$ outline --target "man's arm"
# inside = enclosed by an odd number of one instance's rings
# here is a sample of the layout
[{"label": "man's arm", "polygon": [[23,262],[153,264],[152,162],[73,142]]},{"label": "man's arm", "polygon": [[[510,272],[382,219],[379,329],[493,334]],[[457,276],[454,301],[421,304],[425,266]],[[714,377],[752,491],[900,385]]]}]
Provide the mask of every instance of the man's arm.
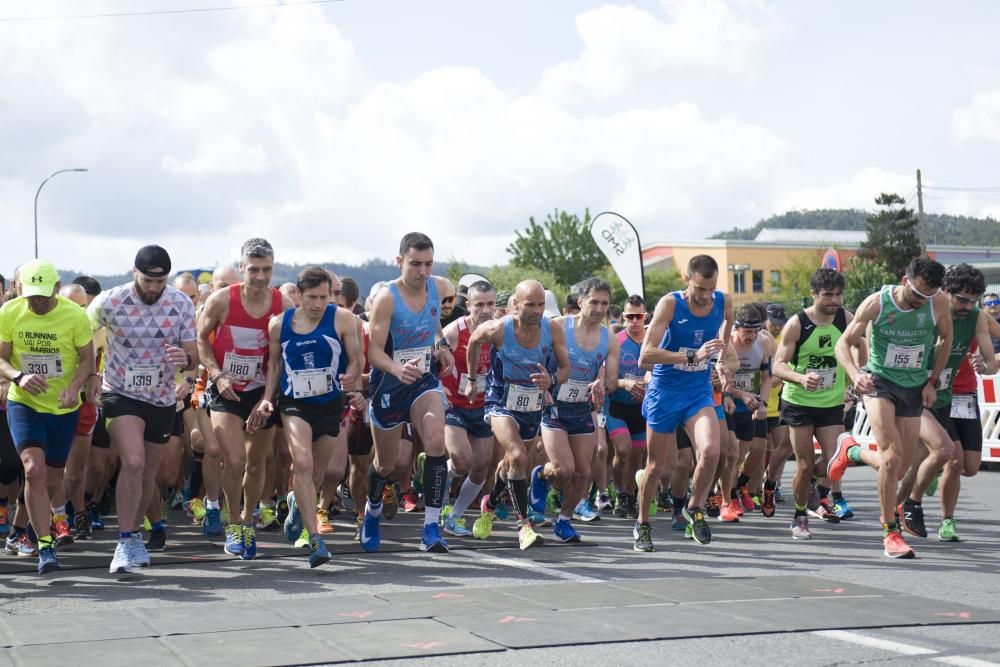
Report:
[{"label": "man's arm", "polygon": [[560,384],[566,382],[570,374],[571,370],[568,353],[566,346],[565,330],[562,323],[551,322],[550,329],[554,353],[557,361],[557,370],[555,376],[555,383]]},{"label": "man's arm", "polygon": [[228,311],[229,290],[221,290],[210,295],[197,321],[197,350],[201,365],[207,370],[209,379],[214,381],[222,371],[217,360],[212,346],[211,335],[223,322]]},{"label": "man's arm", "polygon": [[881,293],[875,293],[866,298],[862,303],[850,324],[846,327],[845,331],[836,344],[835,353],[838,362],[843,366],[848,378],[853,382],[856,390],[859,394],[870,393],[874,388],[874,382],[869,373],[862,373],[859,366],[856,362],[852,350],[862,347],[868,325],[874,321],[879,313]]},{"label": "man's arm", "polygon": [[[620,350],[620,344],[617,337],[609,331],[608,338],[608,351],[605,363],[605,370],[604,375],[606,391],[609,394],[617,390],[619,386]],[[634,380],[632,384],[634,387]]]},{"label": "man's arm", "polygon": [[793,315],[786,323],[783,329],[780,342],[774,358],[773,372],[776,377],[782,380],[800,385],[809,390],[814,390],[819,387],[821,378],[815,373],[804,374],[798,373],[791,368],[791,360],[801,335],[801,325],[797,315]]},{"label": "man's arm", "polygon": [[935,350],[934,365],[927,382],[932,389],[936,387],[950,355],[953,338],[953,322],[950,311],[950,295],[945,292],[941,292],[933,298],[932,306],[936,320],[936,327],[938,334],[937,344]]},{"label": "man's arm", "polygon": [[[1000,326],[986,311],[979,311],[976,325],[975,338],[980,351],[984,350],[988,351],[992,351],[992,341],[990,335],[990,323],[996,325],[999,330]],[[989,375],[997,374],[998,366],[996,355],[987,353],[982,355],[985,365],[984,375]]]},{"label": "man's arm", "polygon": [[262,428],[275,409],[273,402],[278,393],[282,363],[282,352],[280,342],[281,325],[283,316],[279,315],[271,317],[268,326],[269,357],[264,390],[260,400],[251,413],[247,423],[247,432],[252,433]]},{"label": "man's arm", "polygon": [[362,360],[361,348],[356,323],[356,317],[351,313],[338,307],[336,314],[335,327],[343,345],[348,362],[344,374],[340,377],[342,392],[355,391],[361,384],[360,380],[364,366]]}]

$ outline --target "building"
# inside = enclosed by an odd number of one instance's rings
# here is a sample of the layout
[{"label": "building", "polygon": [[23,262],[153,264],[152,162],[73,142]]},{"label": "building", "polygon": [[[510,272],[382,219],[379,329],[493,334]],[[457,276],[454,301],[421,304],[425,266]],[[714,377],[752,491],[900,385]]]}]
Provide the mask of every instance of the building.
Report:
[{"label": "building", "polygon": [[[866,232],[831,230],[789,229],[765,229],[752,240],[723,240],[711,239],[694,242],[657,242],[643,246],[642,257],[645,270],[676,267],[682,274],[689,260],[696,255],[707,254],[716,260],[725,276],[725,282],[720,281],[720,287],[732,294],[737,305],[750,301],[767,299],[769,294],[781,292],[782,270],[798,260],[815,261],[818,269],[822,262],[840,268],[846,268],[848,259],[856,255],[860,244],[866,237]],[[986,274],[988,284],[1000,282],[1000,248],[970,246],[928,245],[928,254],[946,265],[965,262],[975,265]]]}]

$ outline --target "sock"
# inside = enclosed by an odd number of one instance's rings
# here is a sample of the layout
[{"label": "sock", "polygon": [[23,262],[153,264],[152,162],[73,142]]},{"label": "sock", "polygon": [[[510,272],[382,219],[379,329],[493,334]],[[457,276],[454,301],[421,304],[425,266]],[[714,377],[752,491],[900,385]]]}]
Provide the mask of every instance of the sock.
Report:
[{"label": "sock", "polygon": [[750,477],[744,474],[740,474],[736,484],[737,488],[747,486],[748,482],[750,481]]},{"label": "sock", "polygon": [[827,498],[830,492],[830,488],[822,485],[817,485],[817,489],[821,500]]},{"label": "sock", "polygon": [[861,447],[857,445],[853,445],[847,449],[847,457],[851,462],[856,463],[861,463]]},{"label": "sock", "polygon": [[498,474],[496,480],[495,484],[489,495],[487,506],[494,510],[498,503],[498,500],[504,491],[508,489],[508,482]]},{"label": "sock", "polygon": [[777,486],[776,482],[770,480],[766,480],[764,484],[764,489],[769,491],[773,491],[775,490]]},{"label": "sock", "polygon": [[457,498],[453,506],[452,515],[456,518],[461,517],[474,500],[482,488],[484,483],[477,483],[472,482],[471,477],[466,477],[462,484]]},{"label": "sock", "polygon": [[366,504],[365,513],[371,516],[376,517],[381,516],[382,512],[382,504],[373,505],[370,499]]},{"label": "sock", "polygon": [[322,540],[321,535],[317,533],[313,533],[309,535],[310,546],[316,545],[318,543]]},{"label": "sock", "polygon": [[515,515],[518,519],[519,524],[523,523],[526,519],[528,506],[528,486],[527,481],[523,476],[519,479],[508,478],[508,487]]},{"label": "sock", "polygon": [[833,498],[835,502],[840,501],[844,499],[843,493],[839,491],[833,491],[832,494],[832,498]]},{"label": "sock", "polygon": [[738,492],[736,488],[732,488],[730,494],[731,500],[738,500],[739,496]]},{"label": "sock", "polygon": [[93,501],[93,494],[89,492],[85,492],[84,496],[85,504],[86,507],[90,507]]},{"label": "sock", "polygon": [[675,496],[671,494],[671,498],[674,510],[675,513],[679,513],[685,505],[687,500],[687,496],[679,497]]},{"label": "sock", "polygon": [[796,507],[794,515],[796,517],[802,516],[806,516],[806,506],[801,506],[796,505]]},{"label": "sock", "polygon": [[447,489],[446,483],[447,477],[447,455],[433,456],[428,455],[425,459],[423,474],[423,483],[425,499],[425,507],[438,508],[442,507]]},{"label": "sock", "polygon": [[206,498],[205,504],[206,510],[221,510],[221,504],[220,499],[211,500]]},{"label": "sock", "polygon": [[434,507],[428,504],[425,507],[424,525],[436,524],[439,520],[441,508],[439,507]]},{"label": "sock", "polygon": [[63,504],[57,507],[55,506],[51,507],[53,515],[66,515],[66,506],[67,505]]},{"label": "sock", "polygon": [[891,522],[887,522],[882,524],[883,530],[884,535],[888,535],[891,531],[892,532],[898,531],[898,525],[895,520]]},{"label": "sock", "polygon": [[151,532],[161,531],[165,530],[165,523],[162,519],[151,524]]},{"label": "sock", "polygon": [[30,541],[33,543],[37,543],[38,537],[34,529],[32,524],[29,522],[26,528],[26,531]]},{"label": "sock", "polygon": [[373,464],[370,464],[368,472],[368,506],[377,506],[381,509],[382,498],[385,486],[389,480],[378,473]]},{"label": "sock", "polygon": [[46,536],[39,536],[37,544],[39,549],[52,548],[53,544],[53,539],[50,534]]},{"label": "sock", "polygon": [[193,458],[191,464],[190,480],[188,497],[198,497],[201,491],[201,488],[203,484],[203,461],[199,458]]},{"label": "sock", "polygon": [[443,504],[450,504],[451,496],[451,490],[456,476],[451,459],[447,459],[447,475],[445,485],[445,500],[449,502]]},{"label": "sock", "polygon": [[119,535],[119,540],[122,541],[126,541],[130,539],[133,532],[129,531],[127,532],[120,532]]},{"label": "sock", "polygon": [[920,507],[922,503],[922,501],[917,501],[910,499],[912,498],[908,498],[904,501],[904,505],[911,506]]},{"label": "sock", "polygon": [[557,518],[557,523],[560,522],[569,522],[571,518],[560,514]]}]

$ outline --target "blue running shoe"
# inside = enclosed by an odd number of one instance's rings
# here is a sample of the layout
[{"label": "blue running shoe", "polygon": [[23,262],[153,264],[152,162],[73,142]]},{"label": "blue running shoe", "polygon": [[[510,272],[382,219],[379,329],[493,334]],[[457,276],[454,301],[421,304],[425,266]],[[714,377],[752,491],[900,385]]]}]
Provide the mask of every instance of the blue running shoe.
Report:
[{"label": "blue running shoe", "polygon": [[39,559],[37,568],[38,574],[43,575],[49,572],[59,570],[60,567],[56,557],[55,550],[51,547],[44,547],[39,550]]},{"label": "blue running shoe", "polygon": [[841,520],[853,518],[854,514],[845,497],[838,500],[835,500],[833,505],[834,512]]},{"label": "blue running shoe", "polygon": [[310,544],[309,564],[312,569],[331,561],[331,557],[325,544],[321,539],[317,538]]},{"label": "blue running shoe", "polygon": [[96,504],[91,506],[90,510],[91,518],[91,529],[95,531],[100,530],[104,530],[105,526],[101,514],[97,505]]},{"label": "blue running shoe", "polygon": [[557,520],[553,527],[553,533],[560,541],[576,543],[581,541],[580,536],[572,525],[570,521],[566,520]]},{"label": "blue running shoe", "polygon": [[500,520],[507,520],[511,516],[512,508],[508,498],[508,494],[504,494],[496,507],[495,512],[496,518]]},{"label": "blue running shoe", "polygon": [[591,506],[587,498],[582,499],[574,509],[573,518],[579,520],[586,522],[590,522],[596,520],[600,520],[600,516]]},{"label": "blue running shoe", "polygon": [[544,513],[538,512],[529,507],[526,519],[534,526],[552,526],[552,521]]},{"label": "blue running shoe", "polygon": [[234,556],[242,556],[244,548],[243,543],[243,525],[230,524],[225,531],[226,535],[224,549],[225,553]]},{"label": "blue running shoe", "polygon": [[532,471],[530,479],[529,504],[536,512],[544,513],[546,508],[546,503],[550,487],[549,483],[540,476],[544,466],[540,465],[535,467]]},{"label": "blue running shoe", "polygon": [[688,524],[687,520],[684,518],[682,510],[675,510],[673,513],[671,527],[673,531],[681,532],[685,530]]},{"label": "blue running shoe", "polygon": [[257,551],[257,547],[255,531],[254,527],[243,527],[243,553],[239,555],[242,560],[251,560],[255,558]]},{"label": "blue running shoe", "polygon": [[288,514],[284,522],[284,533],[286,540],[290,543],[294,543],[299,537],[303,529],[302,516],[300,512],[293,492],[290,491],[287,495]]},{"label": "blue running shoe", "polygon": [[220,535],[225,531],[221,519],[221,509],[207,509],[202,520],[202,532],[205,537],[212,537]]},{"label": "blue running shoe", "polygon": [[433,553],[448,553],[448,545],[441,535],[439,525],[435,522],[424,525],[420,550]]},{"label": "blue running shoe", "polygon": [[375,552],[379,550],[380,544],[380,527],[381,515],[377,516],[373,516],[366,511],[364,517],[361,528],[359,539],[362,548],[367,552]]}]

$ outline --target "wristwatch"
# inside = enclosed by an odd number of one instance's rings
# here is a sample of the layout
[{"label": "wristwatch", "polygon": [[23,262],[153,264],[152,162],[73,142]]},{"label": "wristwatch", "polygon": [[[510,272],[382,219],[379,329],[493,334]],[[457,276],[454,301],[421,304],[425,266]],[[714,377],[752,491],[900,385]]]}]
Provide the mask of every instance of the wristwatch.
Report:
[{"label": "wristwatch", "polygon": [[694,364],[696,360],[696,356],[697,352],[691,348],[686,351],[687,363],[690,364]]},{"label": "wristwatch", "polygon": [[439,350],[444,349],[451,351],[452,349],[450,345],[444,337],[435,343],[435,348]]},{"label": "wristwatch", "polygon": [[23,378],[25,374],[22,372],[20,372],[10,380],[12,384],[20,386],[19,385],[19,381]]}]

